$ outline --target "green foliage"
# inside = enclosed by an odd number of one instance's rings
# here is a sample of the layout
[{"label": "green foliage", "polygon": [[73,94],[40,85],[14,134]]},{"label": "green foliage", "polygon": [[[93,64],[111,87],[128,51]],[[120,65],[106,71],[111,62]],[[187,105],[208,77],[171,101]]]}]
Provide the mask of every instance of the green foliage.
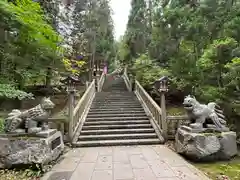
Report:
[{"label": "green foliage", "polygon": [[237,91],[238,90],[240,89],[240,58],[238,57],[231,59],[231,62],[229,62],[225,65],[225,68],[229,69],[228,70],[228,71],[225,75],[226,84],[229,86],[234,87],[235,87]]},{"label": "green foliage", "polygon": [[225,96],[225,88],[223,88],[212,86],[201,86],[201,87],[197,89],[196,95],[202,100],[209,102],[212,102],[221,103],[223,99]]},{"label": "green foliage", "polygon": [[25,98],[33,98],[33,94],[29,93],[27,93],[23,91],[16,89],[13,85],[7,84],[0,84],[0,98],[5,98],[16,99],[16,98],[20,100],[24,99]]},{"label": "green foliage", "polygon": [[170,74],[167,70],[160,67],[155,64],[150,58],[150,57],[145,54],[143,54],[137,59],[136,60],[132,70],[136,73],[136,79],[145,87],[149,89],[156,79],[158,79],[163,76],[170,76]]},{"label": "green foliage", "polygon": [[14,169],[10,170],[6,169],[4,170],[0,170],[0,179],[11,180],[27,180],[40,179],[40,178],[43,174],[43,173],[39,165],[37,165],[37,166],[33,168],[33,167],[28,168],[30,169],[20,170],[16,170]]},{"label": "green foliage", "polygon": [[216,71],[217,70],[218,71],[223,68],[224,68],[225,64],[229,62],[232,58],[232,52],[237,46],[237,41],[232,38],[227,38],[223,39],[218,39],[213,42],[214,43],[210,45],[209,48],[205,49],[205,50],[202,56],[198,61],[199,68],[204,71],[205,70],[212,71],[214,67],[215,68],[217,67]]},{"label": "green foliage", "polygon": [[3,132],[4,128],[4,121],[0,116],[0,133]]},{"label": "green foliage", "polygon": [[[240,22],[240,5],[239,1],[218,1],[214,0],[196,1],[184,1],[180,0],[172,1],[163,1],[151,0],[144,6],[141,1],[133,1],[126,32],[119,45],[118,57],[123,64],[134,67],[135,75],[145,87],[150,87],[152,82],[157,79],[162,75],[162,71],[166,71],[171,77],[171,89],[179,91],[185,94],[193,94],[200,100],[204,102],[215,101],[219,103],[224,109],[228,109],[229,114],[226,114],[231,124],[231,118],[239,119],[240,115],[240,78],[239,58],[240,56],[240,36],[239,32]],[[142,14],[148,15],[143,21]],[[143,31],[137,31],[138,27]],[[144,51],[140,48],[144,45]]]},{"label": "green foliage", "polygon": [[[30,83],[34,84],[36,81],[44,83],[47,78],[49,67],[57,69],[61,68],[62,64],[61,60],[64,52],[64,49],[59,46],[62,41],[61,37],[53,28],[51,24],[49,24],[41,7],[38,3],[28,0],[23,1],[19,0],[13,2],[3,0],[5,1],[0,1],[0,68],[1,84],[1,97],[16,98],[22,99],[28,96],[28,94],[22,91],[24,86]],[[10,85],[14,83],[14,86]]]},{"label": "green foliage", "polygon": [[87,63],[84,61],[76,61],[65,58],[63,58],[63,63],[66,69],[66,70],[72,74],[78,75],[78,74],[82,73],[81,71],[83,70],[83,66]]}]

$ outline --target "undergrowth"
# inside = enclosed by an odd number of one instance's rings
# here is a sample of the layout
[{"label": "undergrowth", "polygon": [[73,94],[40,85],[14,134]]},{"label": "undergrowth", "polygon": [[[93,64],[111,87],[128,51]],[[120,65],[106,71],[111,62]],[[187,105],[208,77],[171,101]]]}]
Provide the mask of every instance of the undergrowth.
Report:
[{"label": "undergrowth", "polygon": [[4,122],[3,118],[0,117],[0,133],[3,132],[4,126]]}]

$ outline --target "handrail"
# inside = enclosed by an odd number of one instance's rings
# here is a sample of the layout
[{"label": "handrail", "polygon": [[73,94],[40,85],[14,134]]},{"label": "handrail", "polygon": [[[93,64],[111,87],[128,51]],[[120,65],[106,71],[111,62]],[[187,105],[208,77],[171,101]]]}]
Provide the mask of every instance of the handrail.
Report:
[{"label": "handrail", "polygon": [[127,87],[129,91],[132,91],[132,84],[127,74],[127,68],[125,67],[124,69],[123,78]]},{"label": "handrail", "polygon": [[142,102],[148,110],[152,117],[158,125],[159,128],[164,137],[168,136],[167,135],[167,127],[166,120],[163,120],[161,114],[162,116],[162,111],[160,107],[158,105],[152,98],[145,90],[137,80],[135,82],[135,91],[136,95],[140,98]]},{"label": "handrail", "polygon": [[85,114],[86,116],[87,111],[90,106],[95,95],[96,90],[95,87],[95,80],[93,80],[81,98],[74,109],[72,115],[70,115],[69,127],[69,131],[70,141],[71,141],[76,133],[77,130],[81,122],[84,118]]},{"label": "handrail", "polygon": [[105,73],[103,72],[98,82],[98,92],[101,92],[102,90],[103,85],[105,80]]}]

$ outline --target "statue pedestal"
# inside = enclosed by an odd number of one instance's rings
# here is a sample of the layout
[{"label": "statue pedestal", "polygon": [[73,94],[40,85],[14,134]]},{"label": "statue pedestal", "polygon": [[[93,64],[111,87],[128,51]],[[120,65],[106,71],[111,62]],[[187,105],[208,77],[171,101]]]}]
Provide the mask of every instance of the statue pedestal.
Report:
[{"label": "statue pedestal", "polygon": [[183,127],[178,128],[175,139],[175,148],[178,153],[194,161],[208,161],[227,160],[231,158],[237,154],[237,152],[236,133],[232,131],[224,132],[220,132],[217,130],[207,128],[207,129],[198,130],[190,129],[192,128],[185,126],[181,126]]},{"label": "statue pedestal", "polygon": [[64,149],[64,145],[62,135],[60,132],[54,129],[50,129],[45,131],[37,133],[36,135],[31,135],[26,133],[24,134],[0,134],[0,168],[11,168],[20,165],[24,165],[39,164],[43,165],[55,160],[60,156]]}]

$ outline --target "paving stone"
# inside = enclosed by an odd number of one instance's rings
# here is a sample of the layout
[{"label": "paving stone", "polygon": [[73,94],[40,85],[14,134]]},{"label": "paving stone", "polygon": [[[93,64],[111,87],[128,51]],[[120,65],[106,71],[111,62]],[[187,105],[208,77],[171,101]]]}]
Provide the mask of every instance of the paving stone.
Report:
[{"label": "paving stone", "polygon": [[98,149],[99,155],[113,155],[113,148],[111,147],[105,147]]},{"label": "paving stone", "polygon": [[146,168],[144,169],[133,169],[133,173],[134,173],[135,180],[157,180],[157,179],[153,172],[150,168]]},{"label": "paving stone", "polygon": [[113,160],[112,156],[98,156],[97,162],[95,166],[95,169],[112,169],[113,163],[112,164]]},{"label": "paving stone", "polygon": [[64,171],[60,172],[53,172],[48,178],[48,180],[70,180],[70,178],[73,172],[71,171]]},{"label": "paving stone", "polygon": [[166,156],[161,160],[163,161],[169,165],[171,167],[188,166],[186,165],[189,163],[182,158],[176,157]]},{"label": "paving stone", "polygon": [[118,151],[114,150],[113,155],[113,161],[116,162],[129,162],[129,159],[126,151]]},{"label": "paving stone", "polygon": [[138,147],[133,147],[135,146],[132,147],[128,149],[127,150],[127,154],[130,155],[134,155],[137,154],[135,155],[142,154],[141,148],[137,146]]},{"label": "paving stone", "polygon": [[91,150],[87,151],[86,152],[82,158],[81,157],[81,162],[96,162],[98,157],[98,153],[95,149],[95,151]]},{"label": "paving stone", "polygon": [[150,166],[150,167],[154,173],[156,177],[161,178],[171,178],[175,176],[174,172],[173,171],[167,164],[162,161],[158,160],[154,161],[148,161],[148,163]]},{"label": "paving stone", "polygon": [[204,174],[195,167],[189,163],[180,156],[163,145],[150,146],[144,145],[146,146],[130,146],[110,147],[84,148],[74,149],[65,154],[63,160],[53,168],[53,170],[45,175],[42,180],[92,180],[210,180]]},{"label": "paving stone", "polygon": [[134,177],[131,165],[130,164],[122,163],[114,163],[114,167],[113,171],[114,175],[114,180],[121,180],[134,179]]},{"label": "paving stone", "polygon": [[91,180],[113,180],[113,175],[112,170],[94,170],[92,176]]},{"label": "paving stone", "polygon": [[130,163],[131,161],[132,168],[136,169],[141,168],[149,168],[149,166],[145,159],[144,160],[144,156],[142,155],[132,155],[128,158],[130,158]]},{"label": "paving stone", "polygon": [[142,149],[142,153],[146,159],[147,160],[155,160],[159,159],[159,158],[158,154],[154,151],[154,149],[147,147],[143,147]]},{"label": "paving stone", "polygon": [[79,164],[76,169],[72,175],[70,180],[79,180],[81,178],[83,180],[91,180],[92,175],[94,170],[95,164],[96,163],[79,163]]},{"label": "paving stone", "polygon": [[60,162],[54,166],[52,170],[55,171],[74,171],[79,163],[80,162],[80,158],[72,157],[68,157],[66,158],[65,158]]},{"label": "paving stone", "polygon": [[178,178],[182,180],[206,180],[209,178],[205,178],[201,175],[203,174],[197,173],[195,173],[191,171],[188,167],[172,167],[173,170]]},{"label": "paving stone", "polygon": [[68,157],[66,158],[71,157],[78,157],[78,158],[83,156],[85,153],[86,149],[81,148],[78,148],[70,150],[65,154],[64,153],[63,157]]},{"label": "paving stone", "polygon": [[176,177],[172,177],[170,178],[157,178],[157,180],[182,180]]}]

